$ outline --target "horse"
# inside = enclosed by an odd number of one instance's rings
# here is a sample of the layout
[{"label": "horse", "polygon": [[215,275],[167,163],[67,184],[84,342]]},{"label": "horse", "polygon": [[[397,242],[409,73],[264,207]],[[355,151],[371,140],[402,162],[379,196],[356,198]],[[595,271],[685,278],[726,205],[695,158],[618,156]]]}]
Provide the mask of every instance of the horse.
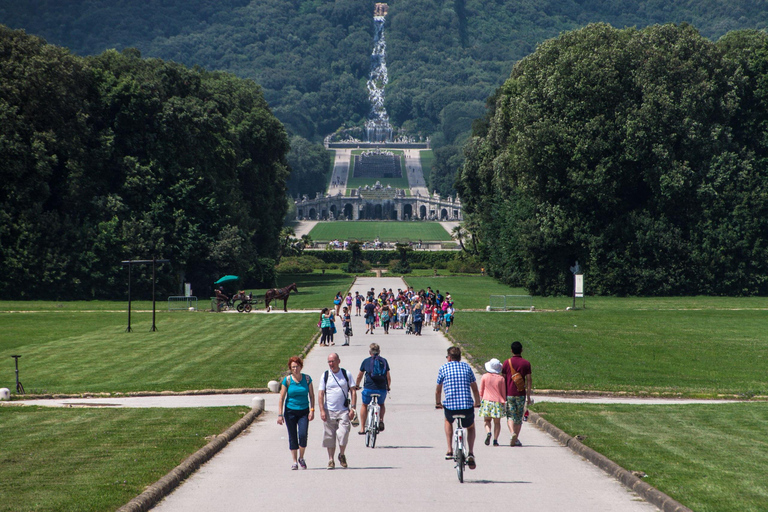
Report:
[{"label": "horse", "polygon": [[287,302],[289,295],[292,290],[296,291],[298,293],[297,283],[292,283],[292,284],[283,288],[279,289],[271,289],[266,292],[265,297],[265,305],[268,312],[271,310],[270,305],[271,300],[284,300],[284,311],[287,312]]}]

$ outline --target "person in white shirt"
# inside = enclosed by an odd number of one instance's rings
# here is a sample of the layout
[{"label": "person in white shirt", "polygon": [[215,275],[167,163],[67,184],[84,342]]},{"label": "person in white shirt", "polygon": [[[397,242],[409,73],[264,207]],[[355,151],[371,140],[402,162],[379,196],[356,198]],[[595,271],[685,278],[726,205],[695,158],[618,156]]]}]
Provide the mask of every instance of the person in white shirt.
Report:
[{"label": "person in white shirt", "polygon": [[329,457],[327,469],[335,469],[335,463],[334,459],[337,443],[339,448],[338,460],[342,467],[347,468],[345,452],[351,426],[351,422],[355,415],[357,395],[352,374],[346,370],[339,367],[340,359],[337,353],[330,353],[327,360],[329,368],[320,380],[318,399],[321,417],[324,424],[323,446],[327,448]]}]

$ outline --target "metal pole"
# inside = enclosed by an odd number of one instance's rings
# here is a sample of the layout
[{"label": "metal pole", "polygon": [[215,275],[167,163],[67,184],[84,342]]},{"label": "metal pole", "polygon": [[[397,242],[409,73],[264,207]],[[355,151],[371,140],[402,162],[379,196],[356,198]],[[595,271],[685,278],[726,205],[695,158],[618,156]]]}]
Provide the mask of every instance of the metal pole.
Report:
[{"label": "metal pole", "polygon": [[153,312],[151,332],[157,331],[155,320],[156,320],[156,313],[155,309],[156,299],[155,289],[156,277],[156,260],[154,256],[152,261],[153,277],[153,285],[152,289],[153,297]]},{"label": "metal pole", "polygon": [[23,393],[23,389],[20,383],[19,375],[19,371],[18,360],[21,356],[22,355],[12,355],[11,357],[15,359],[15,367],[16,385],[16,389],[17,393]]},{"label": "metal pole", "polygon": [[128,324],[127,328],[125,332],[132,332],[131,323],[131,273],[132,265],[130,261],[128,263],[129,274],[128,291],[128,301],[129,299],[128,308]]}]

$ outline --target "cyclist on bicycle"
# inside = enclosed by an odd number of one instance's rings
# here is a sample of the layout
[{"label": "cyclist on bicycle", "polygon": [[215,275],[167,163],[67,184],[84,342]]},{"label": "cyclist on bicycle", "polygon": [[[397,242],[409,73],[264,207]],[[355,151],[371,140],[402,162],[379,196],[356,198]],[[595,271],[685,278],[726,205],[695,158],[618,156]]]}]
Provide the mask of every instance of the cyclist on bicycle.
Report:
[{"label": "cyclist on bicycle", "polygon": [[363,376],[365,376],[365,381],[362,392],[362,399],[363,405],[361,406],[360,421],[361,430],[359,434],[364,435],[368,409],[372,399],[371,394],[379,394],[378,403],[380,406],[380,418],[379,431],[383,433],[384,429],[385,402],[391,383],[390,367],[386,359],[380,357],[380,346],[376,343],[370,343],[369,350],[370,357],[366,358],[361,364],[359,373],[356,379],[356,386],[359,390]]},{"label": "cyclist on bicycle", "polygon": [[[474,407],[479,407],[481,402],[475,376],[471,368],[467,363],[461,362],[461,350],[457,347],[450,347],[447,352],[448,362],[441,366],[438,373],[436,392],[436,408],[443,408],[445,416],[444,426],[448,450],[445,457],[448,461],[453,458],[452,440],[454,415],[463,415],[462,425],[467,431],[467,440],[469,448],[469,453],[467,457],[467,466],[471,469],[475,469],[476,465],[473,450],[476,433],[474,421]],[[441,402],[441,397],[444,390],[446,399]]]}]

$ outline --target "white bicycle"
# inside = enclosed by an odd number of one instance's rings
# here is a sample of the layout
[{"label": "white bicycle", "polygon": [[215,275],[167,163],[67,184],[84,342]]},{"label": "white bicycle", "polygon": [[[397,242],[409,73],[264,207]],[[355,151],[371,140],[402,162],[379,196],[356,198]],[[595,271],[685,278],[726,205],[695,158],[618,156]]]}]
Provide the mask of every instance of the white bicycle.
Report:
[{"label": "white bicycle", "polygon": [[455,415],[453,416],[457,421],[457,426],[454,430],[453,441],[453,456],[458,478],[462,484],[464,480],[464,470],[467,463],[467,458],[469,454],[466,438],[466,431],[462,424],[462,420],[466,417],[463,415]]},{"label": "white bicycle", "polygon": [[365,438],[366,446],[370,446],[371,448],[375,448],[377,435],[379,431],[380,419],[380,406],[378,403],[378,398],[381,394],[371,394],[371,402],[368,408],[368,414],[366,419],[365,432]]}]

